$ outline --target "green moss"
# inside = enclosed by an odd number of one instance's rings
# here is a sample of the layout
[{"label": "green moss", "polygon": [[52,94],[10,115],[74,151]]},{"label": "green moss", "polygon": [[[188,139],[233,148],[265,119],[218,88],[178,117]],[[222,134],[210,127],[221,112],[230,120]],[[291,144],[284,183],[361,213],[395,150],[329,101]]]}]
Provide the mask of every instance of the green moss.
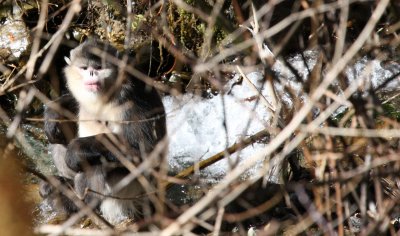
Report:
[{"label": "green moss", "polygon": [[140,14],[136,15],[135,15],[132,20],[132,26],[131,24],[132,30],[133,31],[134,31],[146,21],[146,19],[144,15]]},{"label": "green moss", "polygon": [[400,121],[400,112],[399,108],[394,105],[396,104],[388,103],[384,103],[386,104],[382,104],[383,114],[385,116],[397,120],[395,121]]},{"label": "green moss", "polygon": [[[168,10],[168,19],[171,31],[175,36],[178,42],[186,49],[195,53],[195,54],[199,54],[203,45],[204,36],[207,26],[207,24],[194,14],[188,12],[181,8],[179,8],[175,5],[171,4]],[[215,27],[213,29],[212,48],[217,48],[219,43],[226,37],[227,33],[222,28],[217,20]],[[195,7],[199,4],[194,1],[184,1],[188,4]],[[208,5],[209,9],[206,7],[205,11],[212,9]]]}]

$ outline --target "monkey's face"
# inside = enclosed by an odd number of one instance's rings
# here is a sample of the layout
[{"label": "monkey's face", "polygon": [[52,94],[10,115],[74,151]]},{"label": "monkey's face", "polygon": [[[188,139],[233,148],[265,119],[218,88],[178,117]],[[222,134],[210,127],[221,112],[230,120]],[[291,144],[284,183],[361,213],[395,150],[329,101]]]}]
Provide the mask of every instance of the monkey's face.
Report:
[{"label": "monkey's face", "polygon": [[72,63],[64,69],[65,74],[67,81],[68,86],[71,90],[75,90],[80,93],[85,92],[96,94],[101,94],[107,92],[107,88],[112,87],[115,81],[116,73],[115,74],[116,69],[112,67],[89,60],[84,61],[80,60],[72,61]]},{"label": "monkey's face", "polygon": [[117,69],[115,65],[110,62],[110,58],[119,56],[117,50],[109,45],[104,44],[94,39],[92,40],[88,40],[74,49],[70,53],[70,58],[65,58],[68,65],[64,70],[68,85],[70,89],[74,93],[84,93],[101,95],[114,86],[117,73]]},{"label": "monkey's face", "polygon": [[79,73],[81,78],[82,88],[90,92],[96,93],[103,92],[104,92],[105,89],[108,81],[106,80],[110,80],[113,76],[113,69],[109,68],[102,68],[101,65],[79,65],[81,66],[77,66],[78,73]]},{"label": "monkey's face", "polygon": [[71,92],[76,99],[81,103],[91,103],[95,102],[110,90],[114,86],[116,77],[116,69],[112,67],[105,67],[101,64],[91,60],[81,61],[72,61],[64,70],[68,87]]}]

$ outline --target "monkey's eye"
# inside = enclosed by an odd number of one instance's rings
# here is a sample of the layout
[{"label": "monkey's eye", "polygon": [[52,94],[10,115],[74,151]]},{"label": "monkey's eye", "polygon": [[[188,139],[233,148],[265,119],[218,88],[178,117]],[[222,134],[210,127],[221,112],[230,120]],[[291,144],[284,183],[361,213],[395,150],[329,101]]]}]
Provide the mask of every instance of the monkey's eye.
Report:
[{"label": "monkey's eye", "polygon": [[89,69],[88,68],[87,66],[81,66],[80,69],[85,70]]},{"label": "monkey's eye", "polygon": [[100,65],[95,65],[92,67],[96,70],[101,70],[102,68],[102,66]]}]

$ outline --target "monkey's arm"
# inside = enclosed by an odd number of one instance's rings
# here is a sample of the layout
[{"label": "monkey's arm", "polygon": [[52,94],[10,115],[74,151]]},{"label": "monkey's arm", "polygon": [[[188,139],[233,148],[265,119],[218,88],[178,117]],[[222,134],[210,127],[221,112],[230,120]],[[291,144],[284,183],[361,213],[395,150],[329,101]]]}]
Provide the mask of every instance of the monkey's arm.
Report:
[{"label": "monkey's arm", "polygon": [[45,121],[44,126],[44,130],[48,139],[50,143],[64,144],[68,144],[70,140],[76,137],[77,131],[77,125],[75,121],[65,121],[67,120],[71,120],[71,117],[66,115],[69,113],[75,118],[78,111],[77,104],[74,98],[71,95],[67,94],[61,96],[57,99],[48,103],[45,107],[44,117]]},{"label": "monkey's arm", "polygon": [[115,156],[103,143],[114,143],[109,139],[110,135],[115,135],[120,141],[116,147],[121,150],[121,145],[125,151],[123,156],[130,156],[130,161],[138,162],[145,157],[140,154],[147,153],[151,153],[156,144],[166,135],[165,115],[164,110],[160,101],[160,111],[154,112],[151,115],[139,117],[137,117],[145,112],[132,109],[133,110],[126,110],[124,120],[131,121],[138,120],[142,122],[127,122],[121,126],[122,133],[120,135],[114,134],[99,134],[92,136],[77,138],[70,142],[67,149],[66,162],[69,168],[77,172],[81,171],[88,167],[95,165],[101,165],[105,162],[118,162],[118,160]]},{"label": "monkey's arm", "polygon": [[91,166],[103,164],[104,161],[109,162],[118,162],[117,158],[111,152],[102,142],[101,140],[105,140],[108,139],[107,134],[97,134],[99,135],[77,138],[72,140],[68,145],[65,160],[68,167],[74,171],[78,172],[83,170],[86,168]]}]

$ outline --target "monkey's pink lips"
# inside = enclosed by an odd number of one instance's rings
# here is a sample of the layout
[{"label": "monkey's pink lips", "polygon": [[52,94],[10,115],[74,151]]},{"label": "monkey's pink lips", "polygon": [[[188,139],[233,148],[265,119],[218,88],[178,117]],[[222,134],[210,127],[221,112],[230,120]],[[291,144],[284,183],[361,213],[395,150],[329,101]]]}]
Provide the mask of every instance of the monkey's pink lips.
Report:
[{"label": "monkey's pink lips", "polygon": [[87,90],[92,91],[94,91],[95,92],[100,90],[100,82],[98,81],[86,81],[84,82],[84,86]]}]

